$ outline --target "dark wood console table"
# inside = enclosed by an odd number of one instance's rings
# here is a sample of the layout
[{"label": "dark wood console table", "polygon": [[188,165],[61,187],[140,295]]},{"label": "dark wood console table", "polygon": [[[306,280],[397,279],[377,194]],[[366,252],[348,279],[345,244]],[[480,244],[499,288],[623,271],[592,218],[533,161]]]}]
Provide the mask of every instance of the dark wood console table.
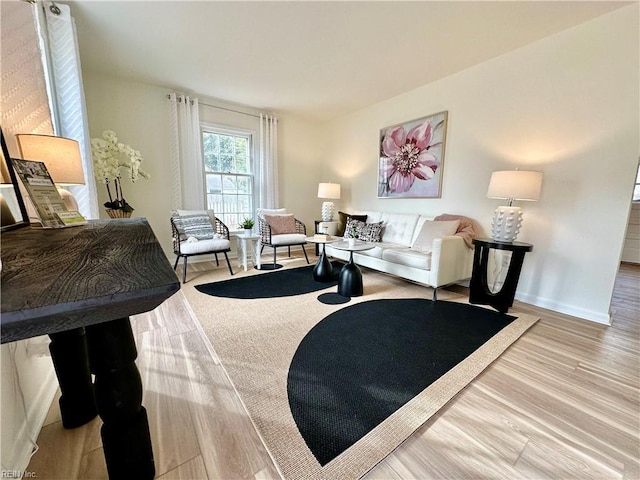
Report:
[{"label": "dark wood console table", "polygon": [[[101,432],[105,458],[110,479],[134,478],[151,479],[156,475],[146,411],[142,405],[142,385],[139,372],[134,362],[138,354],[128,316],[154,309],[181,287],[148,222],[144,219],[92,220],[86,225],[62,229],[23,228],[2,234],[1,243],[2,262],[0,340],[6,343],[46,334],[51,338],[50,350],[61,390],[60,406],[64,427],[71,428],[87,423],[98,413],[103,421]],[[95,374],[95,384],[91,383],[91,373]]]},{"label": "dark wood console table", "polygon": [[[480,238],[472,240],[475,246],[473,267],[469,290],[469,302],[473,304],[488,304],[495,308],[502,313],[506,313],[513,303],[525,254],[533,249],[533,245],[521,242],[515,242],[509,243]],[[503,250],[512,252],[510,263],[501,291],[493,293],[488,287],[487,273],[488,267],[488,258],[490,249]]]}]

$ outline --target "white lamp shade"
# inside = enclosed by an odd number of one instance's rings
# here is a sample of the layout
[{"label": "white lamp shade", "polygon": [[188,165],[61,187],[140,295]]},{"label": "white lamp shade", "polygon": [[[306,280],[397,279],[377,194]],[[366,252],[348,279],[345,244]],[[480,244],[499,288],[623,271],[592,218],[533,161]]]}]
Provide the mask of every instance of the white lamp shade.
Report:
[{"label": "white lamp shade", "polygon": [[44,162],[54,182],[59,185],[80,185],[85,183],[81,156],[78,142],[76,140],[60,137],[46,135],[30,134],[16,134],[17,142],[22,158],[28,160],[32,160]]},{"label": "white lamp shade", "polygon": [[331,199],[340,199],[341,193],[341,189],[340,184],[334,183],[320,183],[318,187],[318,198]]},{"label": "white lamp shade", "polygon": [[492,173],[487,193],[488,198],[521,200],[532,201],[537,201],[540,194],[543,176],[542,172],[513,170],[515,171],[497,171]]}]

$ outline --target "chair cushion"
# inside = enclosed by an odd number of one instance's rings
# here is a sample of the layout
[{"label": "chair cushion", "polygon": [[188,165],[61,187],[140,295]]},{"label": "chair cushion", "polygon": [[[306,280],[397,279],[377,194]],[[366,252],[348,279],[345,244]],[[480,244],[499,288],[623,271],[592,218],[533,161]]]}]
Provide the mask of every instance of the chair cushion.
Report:
[{"label": "chair cushion", "polygon": [[180,253],[186,255],[211,252],[222,251],[230,249],[230,241],[226,239],[206,239],[208,240],[188,241],[180,242]]},{"label": "chair cushion", "polygon": [[271,228],[272,235],[288,234],[292,234],[297,233],[294,215],[292,214],[264,214],[264,218]]},{"label": "chair cushion", "polygon": [[302,244],[306,243],[306,238],[304,234],[299,234],[289,234],[271,235],[271,245],[278,246],[282,246],[298,244]]},{"label": "chair cushion", "polygon": [[344,234],[344,238],[357,238],[363,241],[370,242],[380,242],[382,229],[382,222],[371,223],[367,223],[351,218],[347,219],[347,225]]},{"label": "chair cushion", "polygon": [[433,239],[445,236],[455,235],[461,220],[451,220],[449,221],[425,221],[420,232],[411,246],[411,249],[423,253],[428,253],[432,251]]},{"label": "chair cushion", "polygon": [[339,211],[338,214],[338,227],[335,235],[340,236],[344,236],[346,226],[348,218],[353,218],[362,222],[366,222],[367,218],[367,215],[354,215]]},{"label": "chair cushion", "polygon": [[214,228],[212,222],[211,214],[205,210],[197,211],[173,210],[171,214],[181,242],[187,240],[187,238],[195,238],[199,240],[211,239],[214,235]]}]

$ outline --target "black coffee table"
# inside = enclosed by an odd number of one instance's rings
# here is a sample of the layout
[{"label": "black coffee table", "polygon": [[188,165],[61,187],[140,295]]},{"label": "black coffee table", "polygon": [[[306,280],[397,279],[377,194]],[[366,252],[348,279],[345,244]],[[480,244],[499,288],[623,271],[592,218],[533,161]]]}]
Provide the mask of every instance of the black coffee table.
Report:
[{"label": "black coffee table", "polygon": [[372,249],[376,246],[372,243],[357,241],[353,244],[348,241],[342,241],[340,242],[332,243],[332,247],[341,250],[349,251],[350,255],[349,262],[343,266],[339,274],[338,287],[338,294],[347,297],[363,296],[363,286],[362,273],[359,267],[353,262],[353,253]]}]

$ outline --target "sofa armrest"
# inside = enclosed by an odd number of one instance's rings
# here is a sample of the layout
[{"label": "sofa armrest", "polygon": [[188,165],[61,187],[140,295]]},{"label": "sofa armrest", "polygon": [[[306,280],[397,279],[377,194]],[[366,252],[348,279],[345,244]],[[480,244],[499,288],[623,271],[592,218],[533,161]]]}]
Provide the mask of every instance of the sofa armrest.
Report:
[{"label": "sofa armrest", "polygon": [[464,280],[471,277],[473,261],[473,249],[467,247],[462,237],[458,236],[446,236],[434,239],[432,250],[431,275],[431,282],[433,287],[438,287]]}]

